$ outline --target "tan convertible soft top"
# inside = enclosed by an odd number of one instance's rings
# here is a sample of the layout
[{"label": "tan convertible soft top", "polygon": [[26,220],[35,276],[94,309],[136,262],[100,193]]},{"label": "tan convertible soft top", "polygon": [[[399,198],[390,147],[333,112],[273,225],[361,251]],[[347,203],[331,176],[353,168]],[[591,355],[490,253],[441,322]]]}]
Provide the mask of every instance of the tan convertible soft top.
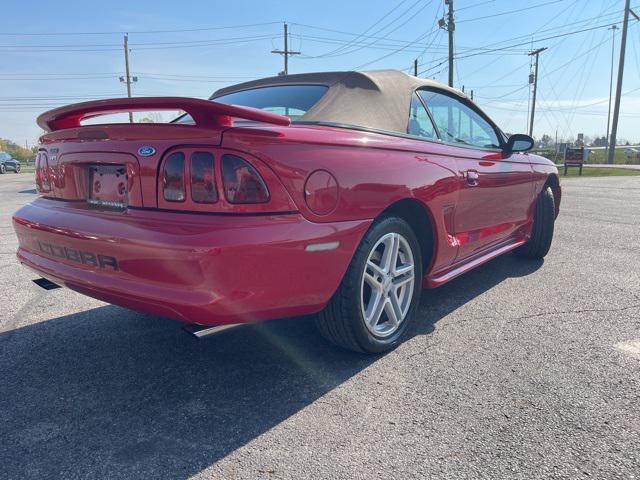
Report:
[{"label": "tan convertible soft top", "polygon": [[350,125],[402,133],[406,133],[411,97],[412,93],[419,87],[434,87],[451,93],[462,98],[467,98],[463,93],[432,80],[418,78],[396,70],[360,71],[310,73],[271,77],[238,84],[218,90],[212,95],[211,99],[234,92],[268,86],[285,85],[325,85],[329,87],[327,92],[316,104],[297,120],[307,122],[325,122]]}]

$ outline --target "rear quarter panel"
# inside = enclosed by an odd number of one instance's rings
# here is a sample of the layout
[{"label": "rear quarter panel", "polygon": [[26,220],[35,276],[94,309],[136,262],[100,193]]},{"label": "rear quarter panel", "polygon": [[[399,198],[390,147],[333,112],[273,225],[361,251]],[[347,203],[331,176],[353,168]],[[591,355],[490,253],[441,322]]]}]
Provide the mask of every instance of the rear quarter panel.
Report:
[{"label": "rear quarter panel", "polygon": [[[282,182],[303,215],[313,222],[332,222],[375,218],[393,203],[406,199],[415,199],[425,208],[436,238],[432,261],[432,270],[453,262],[457,248],[450,243],[451,219],[458,192],[454,159],[441,156],[436,151],[444,147],[434,143],[362,131],[330,127],[309,127],[296,126],[287,128],[236,128],[226,131],[223,136],[223,147],[250,153],[271,166]],[[339,196],[336,208],[326,215],[316,215],[306,206],[304,190],[305,179],[315,170],[327,170],[338,180]]]}]

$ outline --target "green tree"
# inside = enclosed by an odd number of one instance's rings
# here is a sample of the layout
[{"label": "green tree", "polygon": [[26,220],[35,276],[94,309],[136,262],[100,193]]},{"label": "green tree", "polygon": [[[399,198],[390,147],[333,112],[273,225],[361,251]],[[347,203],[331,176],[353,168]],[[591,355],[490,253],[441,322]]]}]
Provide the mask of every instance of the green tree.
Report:
[{"label": "green tree", "polygon": [[37,154],[37,147],[35,146],[28,149],[17,144],[9,140],[0,138],[0,150],[9,154],[14,158],[23,162],[32,161]]}]

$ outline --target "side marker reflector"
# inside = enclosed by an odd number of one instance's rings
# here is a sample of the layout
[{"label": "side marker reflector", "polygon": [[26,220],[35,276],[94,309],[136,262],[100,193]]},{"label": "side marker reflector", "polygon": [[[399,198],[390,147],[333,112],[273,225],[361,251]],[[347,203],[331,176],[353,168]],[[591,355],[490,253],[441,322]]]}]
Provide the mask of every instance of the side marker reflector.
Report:
[{"label": "side marker reflector", "polygon": [[338,241],[323,243],[314,244],[310,244],[305,247],[305,251],[310,252],[316,252],[321,251],[334,250],[338,248],[340,244],[339,240]]}]

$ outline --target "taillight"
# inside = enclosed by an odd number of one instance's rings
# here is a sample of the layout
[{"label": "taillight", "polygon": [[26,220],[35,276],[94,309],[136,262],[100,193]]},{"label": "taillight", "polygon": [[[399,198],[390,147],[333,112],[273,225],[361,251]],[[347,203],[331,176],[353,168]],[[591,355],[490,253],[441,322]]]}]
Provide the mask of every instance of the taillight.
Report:
[{"label": "taillight", "polygon": [[222,158],[222,172],[225,196],[229,203],[240,204],[265,203],[269,201],[269,192],[262,178],[255,168],[243,159],[235,155],[225,154]]},{"label": "taillight", "polygon": [[185,155],[181,152],[175,152],[169,156],[164,165],[163,180],[163,194],[165,200],[173,202],[183,202],[185,199],[185,171],[184,167],[185,161]]},{"label": "taillight", "polygon": [[167,152],[160,165],[157,183],[157,202],[158,208],[172,211],[217,213],[224,214],[241,214],[285,212],[295,211],[296,207],[288,193],[274,172],[259,159],[244,154],[238,155],[229,150],[226,154],[221,148],[198,146],[181,146]]},{"label": "taillight", "polygon": [[40,193],[46,193],[51,192],[51,187],[49,173],[48,160],[46,154],[42,153],[39,153],[36,158],[35,171],[35,177],[37,189]]},{"label": "taillight", "polygon": [[191,156],[191,196],[193,201],[197,203],[215,203],[218,199],[217,189],[215,185],[214,162],[214,156],[208,152],[194,152]]}]

